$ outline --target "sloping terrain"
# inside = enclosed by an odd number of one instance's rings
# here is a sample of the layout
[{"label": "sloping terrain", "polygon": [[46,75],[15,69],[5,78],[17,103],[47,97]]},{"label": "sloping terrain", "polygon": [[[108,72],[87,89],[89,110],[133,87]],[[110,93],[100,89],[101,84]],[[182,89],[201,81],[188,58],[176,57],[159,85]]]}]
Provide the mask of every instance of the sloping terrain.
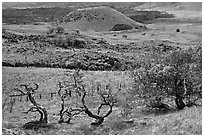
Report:
[{"label": "sloping terrain", "polygon": [[[141,134],[146,135],[144,134],[163,135],[188,135],[197,134],[201,135],[202,133],[202,111],[201,107],[193,108],[185,108],[185,109],[181,111],[163,115],[153,116],[154,117],[149,116],[135,119],[135,124],[138,125],[134,127],[126,130],[124,134],[133,135],[137,134]],[[139,125],[140,123],[140,127]]]},{"label": "sloping terrain", "polygon": [[[3,87],[3,95],[10,91],[18,85],[22,83],[35,82],[41,83],[40,85],[38,93],[42,95],[41,100],[38,95],[35,99],[41,104],[48,110],[49,116],[49,121],[53,128],[42,128],[38,130],[27,130],[22,128],[22,125],[26,122],[39,118],[33,113],[26,114],[22,112],[28,109],[31,103],[27,102],[25,97],[23,97],[23,101],[16,100],[16,104],[15,104],[11,114],[8,110],[3,112],[2,134],[6,135],[19,134],[33,135],[37,134],[52,135],[69,135],[67,134],[75,135],[94,134],[106,135],[110,134],[115,135],[121,134],[119,135],[156,135],[160,134],[173,135],[177,135],[181,134],[186,135],[202,135],[202,107],[195,107],[187,108],[187,107],[183,110],[171,113],[163,114],[156,114],[146,113],[142,112],[140,107],[135,106],[132,114],[128,117],[122,117],[120,107],[115,107],[111,115],[105,120],[103,125],[98,127],[91,126],[90,123],[94,120],[83,114],[82,113],[79,117],[75,117],[70,124],[58,124],[59,116],[59,105],[60,105],[58,96],[56,95],[52,98],[50,97],[50,93],[58,91],[57,81],[60,81],[65,78],[64,72],[67,70],[63,69],[43,68],[20,68],[2,67],[3,71],[2,75],[4,79],[2,89]],[[95,82],[99,81],[102,84],[108,83],[112,85],[114,91],[118,93],[118,83],[122,83],[122,91],[127,91],[131,86],[131,80],[127,72],[115,71],[114,72],[108,71],[83,71],[86,79],[91,81],[87,81],[87,85],[91,92],[91,87],[95,85],[95,84],[88,83],[93,80]],[[69,70],[69,74],[73,73],[73,71]],[[5,109],[9,109],[8,105]]]},{"label": "sloping terrain", "polygon": [[151,10],[164,11],[168,11],[166,12],[170,13],[174,14],[176,18],[198,18],[202,19],[202,3],[200,2],[155,2],[151,3],[145,3],[139,6],[135,7],[135,10]]},{"label": "sloping terrain", "polygon": [[61,26],[68,30],[78,29],[83,30],[87,30],[104,31],[108,31],[112,29],[115,25],[119,24],[123,24],[128,25],[132,27],[132,29],[144,29],[145,27],[143,24],[139,23],[138,23],[127,17],[123,14],[115,10],[105,6],[100,6],[102,7],[95,7],[91,8],[79,9],[70,13],[63,17],[63,20],[61,24],[59,25]]},{"label": "sloping terrain", "polygon": [[148,3],[145,3],[135,8],[140,9],[145,9],[160,10],[166,10],[170,11],[168,10],[181,11],[179,10],[188,11],[202,11],[202,4],[199,2],[152,2]]},{"label": "sloping terrain", "polygon": [[22,35],[14,34],[9,32],[5,32],[2,36],[3,41],[2,48],[3,53],[2,56],[2,66],[21,67],[29,66],[36,67],[40,67],[63,68],[68,68],[72,69],[79,68],[85,70],[121,70],[125,69],[127,65],[129,65],[133,63],[135,59],[130,60],[131,57],[126,56],[119,52],[113,50],[113,49],[118,50],[123,50],[123,46],[119,46],[115,47],[110,45],[104,40],[90,37],[82,35],[74,36],[71,35],[50,37],[47,35]]}]

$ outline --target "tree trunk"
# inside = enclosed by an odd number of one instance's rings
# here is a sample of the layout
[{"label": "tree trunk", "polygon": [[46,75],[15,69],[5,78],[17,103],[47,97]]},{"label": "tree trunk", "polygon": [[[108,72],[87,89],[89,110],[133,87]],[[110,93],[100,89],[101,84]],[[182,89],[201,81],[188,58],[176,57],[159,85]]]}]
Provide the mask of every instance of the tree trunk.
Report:
[{"label": "tree trunk", "polygon": [[43,123],[48,123],[48,116],[47,112],[43,107],[42,109],[44,117],[43,119]]},{"label": "tree trunk", "polygon": [[64,123],[63,113],[64,109],[64,99],[62,97],[61,101],[62,99],[61,106],[60,115],[60,119],[58,123]]},{"label": "tree trunk", "polygon": [[177,106],[178,109],[181,110],[186,106],[184,102],[183,103],[183,98],[182,94],[183,96],[184,87],[184,83],[182,82],[183,80],[181,78],[180,74],[177,74],[174,80],[174,86],[175,98],[176,96],[175,102]]},{"label": "tree trunk", "polygon": [[30,92],[28,95],[28,98],[33,105],[38,108],[38,111],[40,114],[41,115],[40,120],[42,123],[48,123],[48,116],[47,112],[44,107],[43,107],[35,101],[34,97]]},{"label": "tree trunk", "polygon": [[176,97],[175,102],[177,106],[178,109],[181,110],[186,106],[181,97]]},{"label": "tree trunk", "polygon": [[95,120],[97,121],[90,124],[92,125],[98,126],[101,125],[103,123],[104,119],[102,116],[101,118]]}]

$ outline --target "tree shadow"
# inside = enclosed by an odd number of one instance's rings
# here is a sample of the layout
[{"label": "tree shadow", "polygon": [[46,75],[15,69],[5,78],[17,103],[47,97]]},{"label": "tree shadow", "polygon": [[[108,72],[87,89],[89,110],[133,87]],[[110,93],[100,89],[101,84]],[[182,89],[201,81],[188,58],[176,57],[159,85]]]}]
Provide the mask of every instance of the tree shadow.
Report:
[{"label": "tree shadow", "polygon": [[146,108],[144,109],[140,112],[144,115],[155,115],[155,116],[168,114],[173,113],[179,110],[176,109],[174,108],[167,109],[169,110],[155,109],[150,109]]}]

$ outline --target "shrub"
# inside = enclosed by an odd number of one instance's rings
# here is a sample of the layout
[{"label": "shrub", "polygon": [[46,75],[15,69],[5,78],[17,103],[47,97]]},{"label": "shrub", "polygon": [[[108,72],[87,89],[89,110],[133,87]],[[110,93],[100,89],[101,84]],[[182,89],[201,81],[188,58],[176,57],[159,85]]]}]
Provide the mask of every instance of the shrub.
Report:
[{"label": "shrub", "polygon": [[[28,129],[37,129],[42,127],[46,127],[48,122],[48,115],[47,111],[41,104],[37,103],[35,99],[35,95],[33,94],[36,94],[39,86],[38,84],[34,83],[35,87],[34,89],[32,86],[25,84],[21,84],[20,87],[22,88],[15,88],[9,93],[7,98],[10,98],[10,102],[9,100],[8,105],[12,103],[10,111],[11,114],[12,110],[12,107],[14,107],[15,99],[17,97],[21,97],[25,96],[27,97],[27,101],[28,99],[32,105],[26,112],[24,112],[22,113],[28,114],[30,112],[37,112],[41,115],[40,116],[39,120],[27,122],[27,123],[23,125],[23,128]],[[7,100],[6,98],[5,102]],[[24,90],[23,88],[24,86]]]},{"label": "shrub", "polygon": [[132,26],[125,24],[117,24],[110,30],[112,31],[116,31],[127,30],[132,29]]},{"label": "shrub", "polygon": [[176,32],[180,32],[180,29],[176,29]]},{"label": "shrub", "polygon": [[[60,123],[65,121],[64,120],[63,115],[67,115],[70,117],[75,116],[73,115],[77,115],[83,112],[90,117],[95,119],[95,122],[92,122],[91,125],[97,126],[101,125],[104,121],[106,117],[107,117],[111,114],[116,103],[117,102],[111,90],[97,92],[95,96],[91,95],[90,95],[89,91],[86,90],[85,85],[83,79],[83,75],[84,74],[80,73],[80,70],[76,70],[72,76],[73,78],[71,86],[66,86],[68,87],[66,88],[71,87],[69,94],[68,92],[64,94],[61,93],[61,88],[62,90],[63,86],[60,82],[59,85],[60,89],[59,89],[58,93],[61,99],[61,107],[62,105],[60,112]],[[78,100],[76,103],[80,104],[75,108],[74,109],[72,105],[69,109],[64,109],[65,100],[66,96],[68,96],[77,100]],[[90,106],[89,107],[90,102],[91,104],[98,103],[99,105],[97,109],[97,113],[92,113],[94,112]],[[67,122],[69,123],[71,118],[69,118]],[[65,81],[63,81],[66,83],[69,83]],[[75,94],[75,96],[72,95]]]},{"label": "shrub", "polygon": [[202,55],[201,47],[196,47],[192,49],[192,48],[185,50],[180,50],[174,51],[162,57],[157,57],[143,63],[140,68],[133,71],[132,75],[134,82],[134,90],[139,97],[146,100],[149,104],[151,100],[157,97],[164,99],[170,98],[174,99],[176,105],[178,109],[183,109],[186,105],[187,107],[189,102],[195,102],[201,97],[202,93],[201,89],[197,89],[202,87],[201,83],[202,79],[201,77],[202,59],[201,55]]},{"label": "shrub", "polygon": [[63,27],[57,26],[58,27],[49,28],[49,29],[47,33],[48,34],[64,34],[65,33],[65,29]]},{"label": "shrub", "polygon": [[167,12],[153,11],[133,11],[133,12],[127,15],[129,17],[135,21],[138,22],[145,23],[149,21],[151,21],[158,18],[172,18],[174,17],[173,14],[168,14]]}]

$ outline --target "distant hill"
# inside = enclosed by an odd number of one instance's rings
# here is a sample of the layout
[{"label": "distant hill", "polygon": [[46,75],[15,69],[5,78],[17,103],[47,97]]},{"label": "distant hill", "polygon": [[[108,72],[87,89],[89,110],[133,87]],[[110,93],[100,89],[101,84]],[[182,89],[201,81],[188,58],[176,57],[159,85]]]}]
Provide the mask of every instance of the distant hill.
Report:
[{"label": "distant hill", "polygon": [[202,21],[202,2],[152,2],[148,3],[143,3],[142,5],[136,6],[134,8],[135,11],[141,10],[144,11],[144,10],[151,11],[165,11],[169,13],[169,14],[173,14],[175,18],[179,19],[183,19],[198,20]]},{"label": "distant hill", "polygon": [[133,7],[141,9],[145,9],[164,10],[177,10],[196,11],[202,11],[202,3],[200,2],[2,2],[2,8],[10,8],[14,7],[19,8],[23,8],[30,7],[28,8],[34,7],[32,8],[39,7],[65,7],[70,6],[79,7],[84,8],[82,7],[108,6],[112,8],[125,7]]},{"label": "distant hill", "polygon": [[102,6],[98,7],[94,7],[90,8],[78,9],[64,16],[60,24],[60,26],[64,27],[67,30],[71,30],[75,29],[86,30],[103,31],[107,31],[112,30],[114,26],[118,25],[120,26],[121,24],[126,26],[130,26],[133,28],[131,29],[136,29],[141,30],[139,29],[144,29],[145,27],[146,26],[141,23],[135,22],[135,21],[129,18],[123,14],[111,8],[105,6]]},{"label": "distant hill", "polygon": [[56,2],[4,2],[2,3],[2,7],[3,9],[10,8],[23,8],[21,9],[26,8],[32,8],[47,7],[62,7],[69,6],[70,3]]},{"label": "distant hill", "polygon": [[202,3],[200,2],[148,2],[146,3],[142,3],[144,4],[135,7],[135,9],[146,9],[157,10],[172,11],[202,11]]},{"label": "distant hill", "polygon": [[[171,18],[173,17],[179,19],[187,19],[194,20],[194,19],[202,21],[202,2],[2,2],[2,22],[10,24],[26,24],[36,22],[52,22],[60,19],[69,13],[69,12],[74,11],[73,14],[80,11],[75,11],[77,9],[89,9],[89,8],[105,6],[120,12],[133,20],[137,22],[144,23],[148,23],[155,19],[160,18]],[[80,23],[76,22],[71,25],[69,21],[69,25],[77,29],[81,22],[85,27],[81,29],[89,28],[89,26],[95,30],[100,31],[100,27],[99,26],[106,30],[106,25],[110,25],[111,17],[110,21],[106,19],[110,23],[105,23],[103,16],[101,21],[95,21],[92,25],[90,22],[86,25],[86,21],[82,23],[81,20]],[[100,24],[95,27],[99,27],[99,29],[94,28],[94,24],[98,23]],[[116,13],[111,12],[110,16]],[[68,30],[69,29],[67,25],[64,24]],[[127,22],[127,18],[126,19],[122,22]],[[115,19],[111,21],[116,22]],[[105,25],[101,24],[103,22]],[[110,12],[108,9],[107,12]],[[84,11],[88,12],[87,10]]]},{"label": "distant hill", "polygon": [[113,8],[114,7],[133,7],[138,6],[144,3],[142,2],[3,2],[2,4],[2,8],[24,8],[29,7],[29,8],[33,7],[31,8],[40,7],[69,7],[67,6],[79,7],[83,8],[88,7],[105,6],[108,6]]}]

